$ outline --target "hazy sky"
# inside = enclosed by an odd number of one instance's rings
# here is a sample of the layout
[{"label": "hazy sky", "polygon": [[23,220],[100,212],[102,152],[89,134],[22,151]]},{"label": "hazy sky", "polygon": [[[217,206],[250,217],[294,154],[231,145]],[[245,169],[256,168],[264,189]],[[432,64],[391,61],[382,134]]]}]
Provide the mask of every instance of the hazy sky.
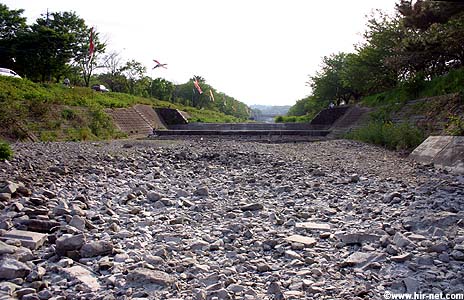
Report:
[{"label": "hazy sky", "polygon": [[[134,59],[144,64],[148,71],[147,76],[162,77],[175,83],[184,83],[194,75],[201,75],[214,88],[248,104],[291,105],[311,93],[305,82],[318,70],[323,56],[342,51],[348,52],[353,51],[353,45],[362,40],[362,33],[365,29],[366,17],[375,9],[381,9],[389,13],[393,13],[396,0],[315,0],[165,0],[99,1],[81,0],[75,1],[59,0],[0,0],[11,9],[25,8],[24,14],[30,24],[48,9],[52,12],[75,11],[79,17],[83,18],[88,26],[94,26],[108,44],[108,49],[118,51],[125,60]],[[153,69],[152,58],[168,64],[168,69]]]}]

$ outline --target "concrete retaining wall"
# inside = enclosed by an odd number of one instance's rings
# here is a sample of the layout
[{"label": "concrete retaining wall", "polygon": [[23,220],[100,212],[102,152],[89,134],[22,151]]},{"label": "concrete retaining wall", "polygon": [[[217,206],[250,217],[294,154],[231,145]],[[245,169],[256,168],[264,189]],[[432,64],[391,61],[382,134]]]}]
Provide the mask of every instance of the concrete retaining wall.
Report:
[{"label": "concrete retaining wall", "polygon": [[438,167],[446,169],[454,173],[460,174],[464,174],[464,136],[430,136],[410,154],[410,158],[411,158],[421,163],[429,164],[433,164]]}]

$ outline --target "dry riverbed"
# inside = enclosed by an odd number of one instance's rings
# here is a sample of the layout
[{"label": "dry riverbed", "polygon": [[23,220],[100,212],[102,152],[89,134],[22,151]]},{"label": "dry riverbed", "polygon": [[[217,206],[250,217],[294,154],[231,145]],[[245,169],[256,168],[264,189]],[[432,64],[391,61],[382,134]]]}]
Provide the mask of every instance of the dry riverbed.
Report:
[{"label": "dry riverbed", "polygon": [[91,143],[52,143],[14,144],[15,158],[0,164],[0,299],[185,299],[384,299],[384,293],[464,293],[464,178],[417,164],[393,152],[359,143],[341,140],[313,143],[281,144],[223,141],[122,141]]}]

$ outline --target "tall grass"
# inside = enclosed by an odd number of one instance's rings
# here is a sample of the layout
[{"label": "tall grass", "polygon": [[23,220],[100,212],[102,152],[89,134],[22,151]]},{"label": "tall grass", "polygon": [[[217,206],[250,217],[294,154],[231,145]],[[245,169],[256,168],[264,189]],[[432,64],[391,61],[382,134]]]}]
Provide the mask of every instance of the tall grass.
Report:
[{"label": "tall grass", "polygon": [[382,146],[394,150],[405,150],[409,151],[415,148],[425,140],[425,135],[423,131],[416,127],[407,123],[394,124],[390,122],[374,121],[366,126],[353,131],[347,134],[346,138],[357,140]]},{"label": "tall grass", "polygon": [[7,142],[0,140],[0,160],[8,160],[13,157],[13,152],[10,146]]}]

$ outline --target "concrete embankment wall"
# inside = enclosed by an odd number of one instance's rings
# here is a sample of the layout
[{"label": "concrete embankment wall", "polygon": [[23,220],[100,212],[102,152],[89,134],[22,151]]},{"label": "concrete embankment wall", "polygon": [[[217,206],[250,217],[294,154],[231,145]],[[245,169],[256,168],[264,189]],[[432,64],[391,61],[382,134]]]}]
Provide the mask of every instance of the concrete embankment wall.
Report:
[{"label": "concrete embankment wall", "polygon": [[464,136],[430,136],[410,154],[410,158],[411,158],[421,163],[428,164],[432,164],[440,168],[446,169],[454,173],[464,174]]},{"label": "concrete embankment wall", "polygon": [[165,129],[166,125],[164,121],[152,107],[148,105],[137,105],[128,108],[108,109],[106,112],[111,115],[118,129],[130,136],[147,136],[153,133],[153,129]]}]

